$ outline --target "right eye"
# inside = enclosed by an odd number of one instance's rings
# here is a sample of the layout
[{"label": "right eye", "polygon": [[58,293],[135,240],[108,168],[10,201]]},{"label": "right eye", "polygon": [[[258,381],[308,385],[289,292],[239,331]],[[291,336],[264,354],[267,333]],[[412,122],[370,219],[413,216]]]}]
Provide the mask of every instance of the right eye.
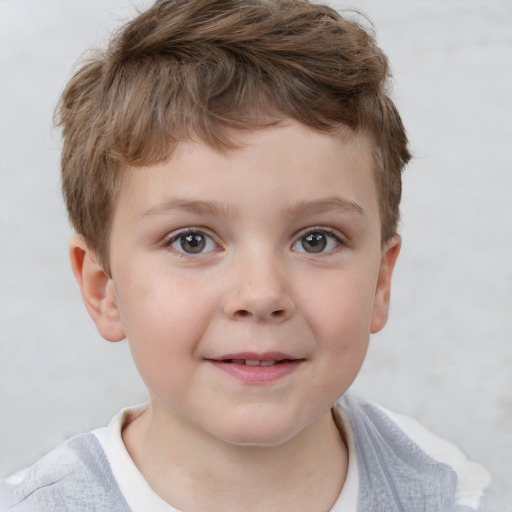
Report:
[{"label": "right eye", "polygon": [[186,232],[182,232],[172,237],[166,245],[171,247],[178,252],[184,254],[200,254],[214,251],[219,247],[211,237],[200,231],[187,230]]},{"label": "right eye", "polygon": [[293,244],[293,250],[300,252],[315,254],[319,254],[333,252],[343,244],[339,237],[334,233],[329,230],[319,228],[306,233],[298,240]]}]

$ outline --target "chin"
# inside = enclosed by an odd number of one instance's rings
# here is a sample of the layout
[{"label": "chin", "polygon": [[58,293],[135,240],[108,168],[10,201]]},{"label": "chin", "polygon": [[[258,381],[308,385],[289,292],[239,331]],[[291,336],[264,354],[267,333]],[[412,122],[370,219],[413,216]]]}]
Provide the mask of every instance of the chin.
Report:
[{"label": "chin", "polygon": [[216,436],[224,441],[235,446],[254,447],[269,447],[282,445],[297,435],[299,431],[295,426],[287,423],[269,419],[261,415],[258,419],[250,418],[247,422],[243,421],[231,421],[222,434]]}]

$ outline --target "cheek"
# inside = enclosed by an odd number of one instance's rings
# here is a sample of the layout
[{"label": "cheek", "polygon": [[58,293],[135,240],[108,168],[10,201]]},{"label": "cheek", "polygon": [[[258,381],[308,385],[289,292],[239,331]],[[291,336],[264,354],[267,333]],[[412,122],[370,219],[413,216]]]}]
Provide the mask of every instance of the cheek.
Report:
[{"label": "cheek", "polygon": [[327,343],[333,343],[337,345],[350,345],[352,340],[356,341],[369,336],[375,289],[375,281],[367,277],[373,275],[369,269],[368,273],[362,272],[360,274],[348,272],[334,273],[324,285],[319,287],[315,284],[320,293],[309,294],[304,310],[310,322],[318,332],[318,339]]},{"label": "cheek", "polygon": [[200,312],[211,308],[213,291],[199,279],[188,279],[184,273],[170,272],[165,268],[154,266],[152,270],[123,281],[124,285],[122,289],[118,290],[118,301],[122,320],[126,328],[127,337],[141,336],[148,337],[144,334],[151,332],[155,334],[161,331],[162,335],[171,336],[173,333],[179,335],[182,330],[186,331],[195,327],[201,319]]},{"label": "cheek", "polygon": [[[155,272],[160,278],[133,281],[118,292],[118,303],[123,325],[135,363],[143,376],[151,374],[168,374],[168,379],[181,370],[178,361],[183,365],[194,354],[206,327],[208,318],[213,314],[215,302],[211,291],[207,291],[196,283],[182,278],[166,279],[164,273]],[[169,366],[173,366],[173,372],[169,371]]]},{"label": "cheek", "polygon": [[373,303],[374,285],[371,279],[363,278],[359,274],[347,272],[345,275],[341,272],[331,278],[323,293],[311,298],[309,308],[308,323],[312,330],[319,349],[319,374],[325,375],[323,380],[316,383],[321,388],[318,392],[335,400],[339,398],[353,382],[363,363],[369,345],[371,316]]}]

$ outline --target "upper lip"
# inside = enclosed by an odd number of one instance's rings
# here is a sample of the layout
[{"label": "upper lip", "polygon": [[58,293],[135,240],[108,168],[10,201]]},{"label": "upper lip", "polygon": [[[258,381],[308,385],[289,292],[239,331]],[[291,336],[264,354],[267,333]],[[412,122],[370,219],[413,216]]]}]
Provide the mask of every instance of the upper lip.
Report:
[{"label": "upper lip", "polygon": [[240,360],[268,361],[273,361],[294,360],[303,359],[285,353],[273,351],[261,353],[255,352],[247,352],[231,353],[218,356],[210,358],[210,360],[217,361]]}]

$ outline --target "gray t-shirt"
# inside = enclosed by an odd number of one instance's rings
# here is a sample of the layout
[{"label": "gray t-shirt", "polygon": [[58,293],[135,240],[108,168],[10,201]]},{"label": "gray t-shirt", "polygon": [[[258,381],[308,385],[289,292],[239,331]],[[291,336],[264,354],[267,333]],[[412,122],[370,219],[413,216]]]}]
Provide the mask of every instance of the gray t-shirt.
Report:
[{"label": "gray t-shirt", "polygon": [[[333,413],[337,422],[350,436],[349,456],[353,461],[352,470],[356,467],[356,505],[346,506],[347,500],[339,499],[334,508],[335,512],[460,512],[478,510],[479,497],[489,478],[486,470],[477,464],[468,461],[454,445],[435,437],[412,420],[389,412],[375,405],[346,394],[334,408]],[[120,472],[111,470],[115,463],[105,446],[93,432],[71,438],[30,467],[0,484],[0,510],[16,512],[87,512],[91,511],[130,512],[132,508],[122,491],[123,485],[114,475],[121,479]],[[119,440],[122,426],[120,422],[116,427]],[[153,492],[146,484],[145,492]],[[132,463],[128,456],[123,463]]]}]

